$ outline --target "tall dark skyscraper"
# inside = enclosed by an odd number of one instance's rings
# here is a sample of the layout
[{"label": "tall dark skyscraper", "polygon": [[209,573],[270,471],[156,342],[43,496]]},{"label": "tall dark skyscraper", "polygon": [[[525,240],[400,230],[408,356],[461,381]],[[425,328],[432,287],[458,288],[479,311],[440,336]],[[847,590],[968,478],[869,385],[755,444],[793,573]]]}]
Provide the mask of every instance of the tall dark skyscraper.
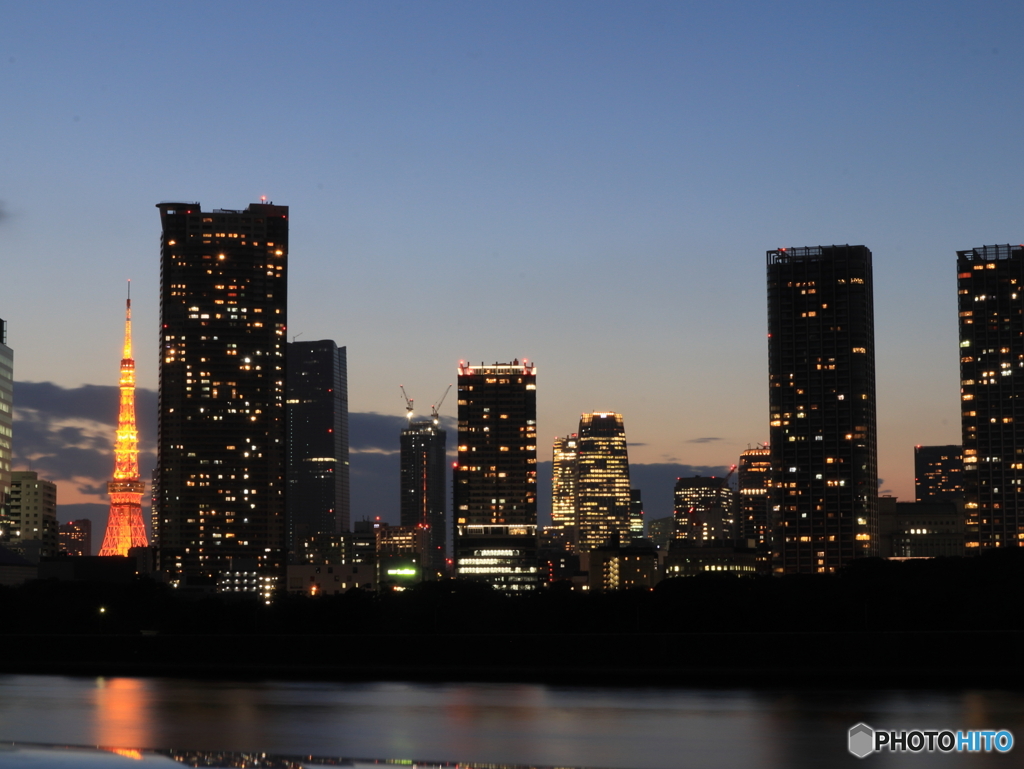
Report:
[{"label": "tall dark skyscraper", "polygon": [[530,590],[538,585],[536,463],[536,366],[516,360],[511,363],[475,366],[460,362],[458,377],[458,461],[454,470],[453,495],[456,578],[488,581],[497,588],[507,590]]},{"label": "tall dark skyscraper", "polygon": [[965,507],[965,543],[968,548],[987,548],[1024,545],[1024,314],[1024,245],[992,245],[958,252],[958,276],[962,426]]},{"label": "tall dark skyscraper", "polygon": [[346,347],[339,348],[333,340],[291,342],[287,346],[286,406],[287,434],[286,504],[289,546],[292,558],[299,556],[303,540],[316,535],[332,535],[349,530],[349,456],[347,374]]},{"label": "tall dark skyscraper", "polygon": [[283,573],[286,544],[285,507],[285,340],[287,312],[288,207],[256,203],[243,210],[202,211],[198,203],[161,203],[161,255],[158,477],[160,566],[175,575],[213,576],[238,566],[238,559],[255,564],[263,579]]},{"label": "tall dark skyscraper", "polygon": [[625,545],[631,541],[630,526],[631,493],[627,447],[622,414],[607,412],[595,412],[581,415],[578,432],[575,483],[576,553],[587,553],[604,545]]},{"label": "tall dark skyscraper", "polygon": [[428,530],[426,540],[429,548],[423,566],[423,573],[432,577],[445,572],[446,544],[447,538],[445,520],[446,498],[446,431],[441,427],[438,416],[427,419],[411,418],[406,428],[402,430],[400,438],[401,483],[400,518],[402,527],[426,526]]},{"label": "tall dark skyscraper", "polygon": [[855,558],[878,555],[875,365],[871,252],[866,247],[845,245],[782,249],[767,252],[769,347],[769,387],[771,468],[770,501],[775,524],[773,570],[777,573],[832,573]]},{"label": "tall dark skyscraper", "polygon": [[915,446],[915,489],[917,502],[945,502],[964,498],[963,477],[963,453],[961,445],[943,445],[941,446]]}]

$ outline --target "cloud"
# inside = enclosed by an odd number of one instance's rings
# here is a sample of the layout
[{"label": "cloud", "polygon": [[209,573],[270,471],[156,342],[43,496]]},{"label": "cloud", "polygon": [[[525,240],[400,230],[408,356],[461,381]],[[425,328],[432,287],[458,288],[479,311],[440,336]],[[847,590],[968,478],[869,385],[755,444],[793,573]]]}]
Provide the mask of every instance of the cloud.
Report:
[{"label": "cloud", "polygon": [[[90,505],[82,499],[96,499],[95,506],[106,516],[106,484],[113,472],[113,447],[119,400],[119,388],[115,386],[84,385],[76,388],[65,388],[50,382],[15,382],[14,462],[18,469],[30,468],[65,487],[57,496],[67,499],[66,486],[70,485],[77,493],[76,501],[86,510]],[[351,511],[353,520],[380,515],[386,522],[399,522],[399,465],[400,433],[408,423],[403,415],[354,412],[349,414]],[[140,388],[136,392],[136,409],[140,435],[140,471],[148,486],[156,460],[157,392]],[[449,448],[454,455],[456,420],[442,416],[442,424],[449,432]],[[76,508],[79,504],[64,504],[59,509]]]},{"label": "cloud", "polygon": [[[14,386],[14,462],[18,468],[32,468],[48,479],[70,485],[82,496],[100,499],[106,494],[106,484],[113,472],[113,445],[119,402],[119,387],[86,385],[75,388],[64,388],[49,382],[16,382]],[[144,480],[150,477],[156,458],[156,392],[139,388],[136,393],[136,414],[140,432],[140,467]]]},{"label": "cloud", "polygon": [[688,443],[704,444],[713,442],[718,441],[725,440],[720,437],[700,437],[702,438],[697,438],[686,441]]},{"label": "cloud", "polygon": [[[60,504],[59,514],[62,521],[72,517],[91,517],[96,523],[93,536],[101,537],[106,515],[105,487],[113,471],[113,440],[117,413],[118,387],[89,385],[66,389],[52,383],[17,382],[15,386],[15,464],[20,469],[30,466],[46,478],[71,485],[80,495],[74,504]],[[408,423],[404,416],[355,411],[349,415],[351,520],[378,516],[390,523],[399,523],[400,432]],[[677,477],[726,475],[727,466],[697,466],[670,462],[630,465],[631,485],[640,489],[648,519],[672,514],[674,486]],[[137,389],[137,412],[143,449],[140,453],[142,476],[148,485],[156,459],[155,446],[157,403],[155,391]],[[540,461],[537,466],[539,523],[546,526],[550,521],[551,493],[551,461]],[[442,423],[448,433],[449,454],[454,456],[456,441],[456,419],[443,416]],[[450,492],[450,467],[444,488]],[[721,438],[703,438],[693,442],[707,442]],[[71,512],[81,508],[82,516]]]}]

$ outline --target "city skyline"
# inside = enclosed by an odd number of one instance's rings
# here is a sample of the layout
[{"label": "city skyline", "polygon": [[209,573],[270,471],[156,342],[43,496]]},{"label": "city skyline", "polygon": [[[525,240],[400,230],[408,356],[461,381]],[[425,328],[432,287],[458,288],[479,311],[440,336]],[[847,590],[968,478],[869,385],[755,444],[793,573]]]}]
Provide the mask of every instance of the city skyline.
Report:
[{"label": "city skyline", "polygon": [[[766,322],[760,254],[787,243],[864,243],[875,256],[880,489],[913,500],[913,446],[960,442],[954,257],[958,249],[1019,239],[1012,159],[1023,68],[1013,35],[1023,11],[997,2],[969,10],[948,3],[840,11],[787,3],[770,10],[744,3],[713,9],[687,9],[660,2],[628,9],[605,3],[483,8],[460,4],[294,9],[270,32],[252,15],[207,8],[204,30],[165,9],[125,9],[101,2],[93,12],[64,4],[59,22],[31,7],[13,8],[1,36],[7,143],[0,244],[11,256],[0,298],[25,395],[112,386],[107,364],[119,344],[117,324],[103,314],[129,276],[135,283],[140,407],[152,405],[157,366],[157,276],[151,203],[180,196],[240,208],[265,194],[294,210],[289,340],[330,338],[349,348],[352,417],[403,418],[398,383],[433,392],[451,381],[455,361],[529,356],[543,372],[537,424],[541,444],[574,430],[580,413],[611,408],[629,420],[631,469],[660,465],[722,468],[768,437]],[[18,407],[27,458],[44,474],[74,453],[80,469],[57,478],[61,504],[102,503],[104,476],[89,463],[112,456],[83,413]],[[493,285],[520,294],[524,311],[516,324],[487,313]],[[180,57],[208,76],[213,102],[207,103],[181,78]],[[376,467],[399,450],[374,445],[353,453],[353,466]],[[240,65],[254,49],[274,52],[257,77]],[[650,518],[669,514],[653,489],[640,483]],[[807,56],[779,57],[778,45],[797,38]],[[91,329],[88,344],[66,330],[69,316]],[[268,85],[281,95],[269,115],[258,109]],[[959,117],[995,110],[1005,119],[964,123]],[[60,312],[41,313],[43,287]],[[189,116],[167,108],[168,101],[190,104]],[[120,212],[114,229],[105,211]]]}]

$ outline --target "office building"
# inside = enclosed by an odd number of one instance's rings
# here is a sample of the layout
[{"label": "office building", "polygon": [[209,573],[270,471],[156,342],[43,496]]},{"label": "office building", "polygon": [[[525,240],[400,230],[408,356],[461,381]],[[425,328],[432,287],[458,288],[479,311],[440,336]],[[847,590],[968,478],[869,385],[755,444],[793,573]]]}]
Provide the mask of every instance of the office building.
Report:
[{"label": "office building", "polygon": [[660,565],[657,547],[649,542],[637,541],[629,543],[602,545],[580,556],[581,564],[586,572],[586,585],[590,592],[604,592],[637,588],[653,588],[660,580]]},{"label": "office building", "polygon": [[7,344],[7,322],[0,318],[0,542],[6,541],[10,536],[12,524],[9,518],[9,498],[11,490],[12,442],[13,436],[13,351]]},{"label": "office building", "polygon": [[686,540],[699,544],[714,540],[732,540],[735,536],[735,515],[736,493],[729,485],[728,477],[678,477],[674,489],[675,539]]},{"label": "office building", "polygon": [[552,477],[552,524],[547,529],[553,540],[566,550],[570,550],[574,547],[576,526],[575,497],[576,480],[577,434],[574,433],[563,437],[556,437],[553,446]]},{"label": "office building", "polygon": [[92,556],[92,521],[88,519],[78,519],[58,526],[59,552],[74,556]]},{"label": "office building", "polygon": [[339,348],[332,340],[291,342],[287,345],[286,382],[286,424],[287,428],[286,503],[289,549],[292,562],[301,562],[302,543],[316,536],[336,534],[349,531],[349,460],[347,370],[346,347]]},{"label": "office building", "polygon": [[961,445],[943,445],[941,446],[915,446],[915,489],[917,502],[945,502],[964,498],[963,477],[963,454]]},{"label": "office building", "polygon": [[401,588],[427,579],[436,579],[438,576],[423,567],[431,553],[430,528],[425,525],[416,524],[411,526],[381,526],[376,532],[377,585]]},{"label": "office building", "polygon": [[834,572],[854,559],[878,554],[876,421],[872,270],[871,253],[866,247],[845,245],[782,249],[767,252],[769,351],[769,388],[771,475],[769,497],[775,530],[773,540],[773,571],[777,574]]},{"label": "office building", "polygon": [[143,518],[141,501],[145,488],[140,476],[138,452],[138,434],[135,411],[135,366],[132,350],[131,317],[131,302],[129,294],[127,301],[123,352],[120,367],[119,388],[120,392],[118,421],[115,436],[115,464],[113,478],[108,484],[110,503],[104,539],[99,552],[100,556],[127,556],[132,548],[147,548],[149,543]]},{"label": "office building", "polygon": [[770,542],[768,491],[768,483],[771,465],[770,450],[766,445],[741,452],[738,468],[738,533],[739,538],[756,540],[759,546]]},{"label": "office building", "polygon": [[445,574],[447,534],[445,518],[446,500],[446,445],[447,433],[440,425],[440,419],[437,415],[424,419],[411,418],[400,434],[400,521],[402,527],[420,527],[426,532],[427,544],[421,565],[426,579],[435,579]]},{"label": "office building", "polygon": [[660,549],[667,549],[670,543],[675,537],[675,515],[649,520],[646,525],[647,533],[647,537],[654,545]]},{"label": "office building", "polygon": [[56,513],[57,489],[53,482],[39,478],[38,473],[33,471],[15,471],[11,473],[10,518],[12,526],[8,547],[37,564],[41,557],[56,556],[59,551],[58,528]]},{"label": "office building", "polygon": [[498,589],[515,591],[535,589],[538,583],[536,462],[536,366],[515,360],[508,364],[478,365],[460,363],[458,373],[458,460],[454,470],[453,491],[455,576],[460,579],[475,579],[488,582]]},{"label": "office building", "polygon": [[912,502],[898,502],[894,496],[879,497],[880,557],[901,559],[912,558],[960,557],[965,554],[964,503],[962,497],[944,501]]},{"label": "office building", "polygon": [[641,490],[633,487],[630,491],[630,512],[629,523],[630,539],[635,540],[644,538],[644,509]]},{"label": "office building", "polygon": [[1024,245],[993,245],[957,252],[963,464],[967,552],[1003,546],[1019,546],[1024,543],[1024,417],[1016,408],[1024,399]]},{"label": "office building", "polygon": [[622,414],[609,412],[596,412],[581,415],[578,432],[575,489],[576,527],[576,553],[587,553],[602,545],[626,545],[631,539],[630,528],[631,492],[626,439]]},{"label": "office building", "polygon": [[160,565],[176,580],[185,577],[215,578],[222,570],[240,574],[242,561],[251,561],[256,571],[259,593],[283,575],[286,546],[285,501],[285,341],[287,314],[288,207],[254,203],[244,210],[202,211],[198,203],[160,203],[162,225],[161,253],[158,478]]}]

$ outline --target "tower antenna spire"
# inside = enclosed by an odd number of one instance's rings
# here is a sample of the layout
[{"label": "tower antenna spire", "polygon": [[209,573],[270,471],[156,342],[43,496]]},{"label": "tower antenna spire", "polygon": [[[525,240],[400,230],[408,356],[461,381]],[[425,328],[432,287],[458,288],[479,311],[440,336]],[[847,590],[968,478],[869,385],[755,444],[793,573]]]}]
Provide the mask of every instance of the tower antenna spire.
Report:
[{"label": "tower antenna spire", "polygon": [[129,548],[149,546],[141,511],[141,499],[145,486],[140,476],[138,456],[138,436],[135,413],[135,363],[132,356],[130,283],[129,279],[126,312],[124,346],[120,369],[120,402],[115,443],[115,465],[113,479],[107,484],[111,502],[107,526],[100,555],[128,555]]}]

